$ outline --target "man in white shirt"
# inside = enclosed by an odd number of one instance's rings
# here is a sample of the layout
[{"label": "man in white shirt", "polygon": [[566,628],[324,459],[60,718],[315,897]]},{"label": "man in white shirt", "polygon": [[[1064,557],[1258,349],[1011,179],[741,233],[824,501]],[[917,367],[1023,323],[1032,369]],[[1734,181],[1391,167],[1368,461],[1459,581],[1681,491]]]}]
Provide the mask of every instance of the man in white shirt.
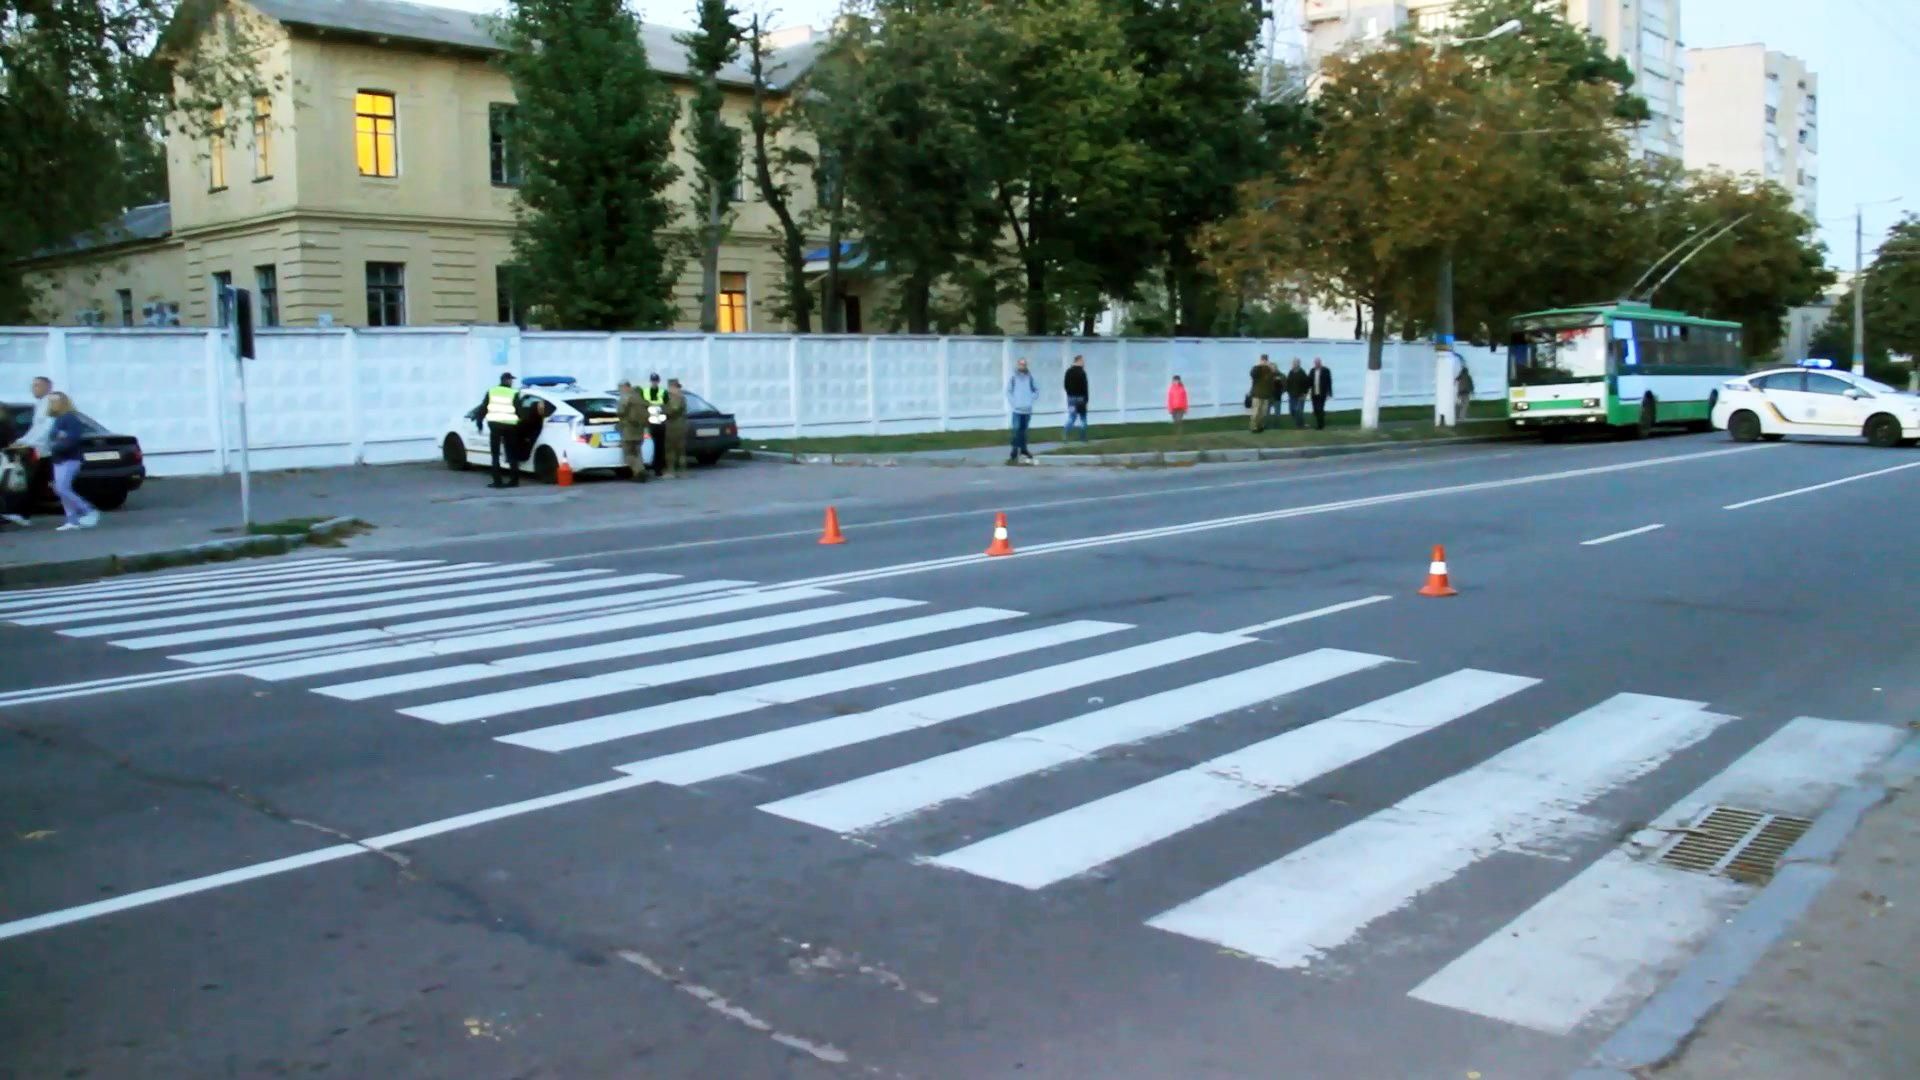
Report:
[{"label": "man in white shirt", "polygon": [[48,396],[53,388],[52,381],[43,375],[32,380],[31,391],[35,402],[32,422],[27,432],[21,436],[15,445],[32,449],[39,455],[44,456],[50,452],[52,418],[48,412]]}]

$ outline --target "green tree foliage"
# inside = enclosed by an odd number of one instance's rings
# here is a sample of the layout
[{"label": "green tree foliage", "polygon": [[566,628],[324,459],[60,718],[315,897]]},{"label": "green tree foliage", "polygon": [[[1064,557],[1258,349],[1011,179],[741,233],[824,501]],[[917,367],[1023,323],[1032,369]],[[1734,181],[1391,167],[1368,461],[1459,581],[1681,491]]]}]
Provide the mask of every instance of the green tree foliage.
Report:
[{"label": "green tree foliage", "polygon": [[673,292],[678,271],[665,240],[676,216],[665,192],[680,174],[670,160],[678,99],[649,65],[636,21],[620,0],[514,0],[499,29],[508,49],[501,62],[512,80],[518,102],[513,137],[524,164],[515,252],[534,305],[542,310],[549,325],[572,330],[668,329],[676,320]]},{"label": "green tree foliage", "polygon": [[245,13],[200,0],[45,0],[0,5],[0,323],[27,321],[33,301],[17,261],[109,223],[129,206],[165,197],[165,156],[159,142],[167,128],[201,139],[211,132],[219,110],[236,117],[253,94],[278,87],[254,62],[261,30]]},{"label": "green tree foliage", "polygon": [[[1903,386],[1911,367],[1892,363],[1891,356],[1920,357],[1920,217],[1909,215],[1892,229],[1865,273],[1865,338],[1868,375]],[[1855,294],[1858,281],[1838,300],[1831,317],[1817,332],[1810,347],[1810,352],[1850,366],[1853,351]]]},{"label": "green tree foliage", "polygon": [[752,81],[752,105],[748,120],[752,139],[752,173],[757,190],[776,218],[778,242],[785,281],[779,308],[798,333],[812,333],[813,298],[804,276],[807,239],[795,207],[794,175],[812,161],[811,156],[785,142],[802,113],[791,107],[776,111],[772,98],[775,82],[786,83],[780,71],[770,71],[766,44],[767,16],[755,15],[747,33],[748,68]]},{"label": "green tree foliage", "polygon": [[700,321],[703,332],[712,333],[718,329],[719,254],[735,216],[732,208],[734,191],[742,176],[741,132],[723,120],[724,94],[718,80],[719,72],[739,56],[741,32],[735,20],[738,13],[724,0],[698,0],[698,31],[675,38],[687,51],[688,67],[695,83],[688,125],[690,147],[695,164],[692,211],[702,276]]},{"label": "green tree foliage", "polygon": [[1522,24],[1519,32],[1461,45],[1461,49],[1481,60],[1488,69],[1502,72],[1529,71],[1546,75],[1545,89],[1567,91],[1582,87],[1600,87],[1611,92],[1610,114],[1617,120],[1633,124],[1644,122],[1651,116],[1646,101],[1631,91],[1635,78],[1628,62],[1614,55],[1602,39],[1567,21],[1562,6],[1544,6],[1536,0],[1461,0],[1449,10],[1454,20],[1446,35],[1460,40],[1484,37],[1511,20]]}]

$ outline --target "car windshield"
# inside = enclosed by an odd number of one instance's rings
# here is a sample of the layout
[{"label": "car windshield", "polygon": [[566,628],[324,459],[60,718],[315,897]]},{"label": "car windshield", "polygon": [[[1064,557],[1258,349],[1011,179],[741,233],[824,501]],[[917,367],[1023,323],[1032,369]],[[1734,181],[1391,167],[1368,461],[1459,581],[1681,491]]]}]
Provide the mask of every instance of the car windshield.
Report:
[{"label": "car windshield", "polygon": [[689,413],[719,412],[710,402],[691,392],[683,391]]},{"label": "car windshield", "polygon": [[[14,425],[21,435],[25,434],[33,424],[34,406],[30,404],[7,404],[6,408]],[[89,435],[109,434],[109,429],[85,414],[76,410],[74,414]]]},{"label": "car windshield", "polygon": [[1539,385],[1600,380],[1606,375],[1606,334],[1603,326],[1596,324],[1583,326],[1520,326],[1510,342],[1513,367],[1513,381],[1519,385]]},{"label": "car windshield", "polygon": [[618,399],[612,396],[597,396],[593,397],[570,398],[565,400],[566,404],[580,413],[588,420],[615,419],[618,415]]}]

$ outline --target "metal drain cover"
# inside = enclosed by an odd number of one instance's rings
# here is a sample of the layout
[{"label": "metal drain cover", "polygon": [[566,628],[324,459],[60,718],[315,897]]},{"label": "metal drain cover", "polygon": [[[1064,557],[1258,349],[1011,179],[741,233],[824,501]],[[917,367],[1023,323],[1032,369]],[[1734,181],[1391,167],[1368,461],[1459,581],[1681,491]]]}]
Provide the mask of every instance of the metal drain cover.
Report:
[{"label": "metal drain cover", "polygon": [[1672,840],[1658,856],[1660,863],[1690,872],[1723,875],[1746,883],[1763,884],[1770,880],[1784,854],[1812,825],[1809,819],[1734,807],[1715,806]]}]

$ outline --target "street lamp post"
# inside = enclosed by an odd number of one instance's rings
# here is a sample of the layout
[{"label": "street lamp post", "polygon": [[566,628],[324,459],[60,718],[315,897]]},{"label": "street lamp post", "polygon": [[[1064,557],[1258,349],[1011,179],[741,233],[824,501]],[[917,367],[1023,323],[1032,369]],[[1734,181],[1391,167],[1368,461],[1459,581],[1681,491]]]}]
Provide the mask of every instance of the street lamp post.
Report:
[{"label": "street lamp post", "polygon": [[1854,301],[1852,369],[1856,376],[1864,377],[1866,373],[1865,320],[1864,295],[1866,283],[1864,261],[1864,210],[1867,205],[1888,205],[1901,201],[1903,195],[1871,204],[1856,203],[1856,251],[1855,270],[1852,285]]},{"label": "street lamp post", "polygon": [[[1453,369],[1454,345],[1453,262],[1454,255],[1453,238],[1448,237],[1442,250],[1437,283],[1437,304],[1434,339],[1435,410],[1433,419],[1436,426],[1457,425],[1458,405]],[[1515,19],[1506,22],[1487,34],[1465,39],[1442,39],[1436,42],[1436,55],[1447,46],[1475,43],[1509,35],[1522,30],[1522,23]]]}]

